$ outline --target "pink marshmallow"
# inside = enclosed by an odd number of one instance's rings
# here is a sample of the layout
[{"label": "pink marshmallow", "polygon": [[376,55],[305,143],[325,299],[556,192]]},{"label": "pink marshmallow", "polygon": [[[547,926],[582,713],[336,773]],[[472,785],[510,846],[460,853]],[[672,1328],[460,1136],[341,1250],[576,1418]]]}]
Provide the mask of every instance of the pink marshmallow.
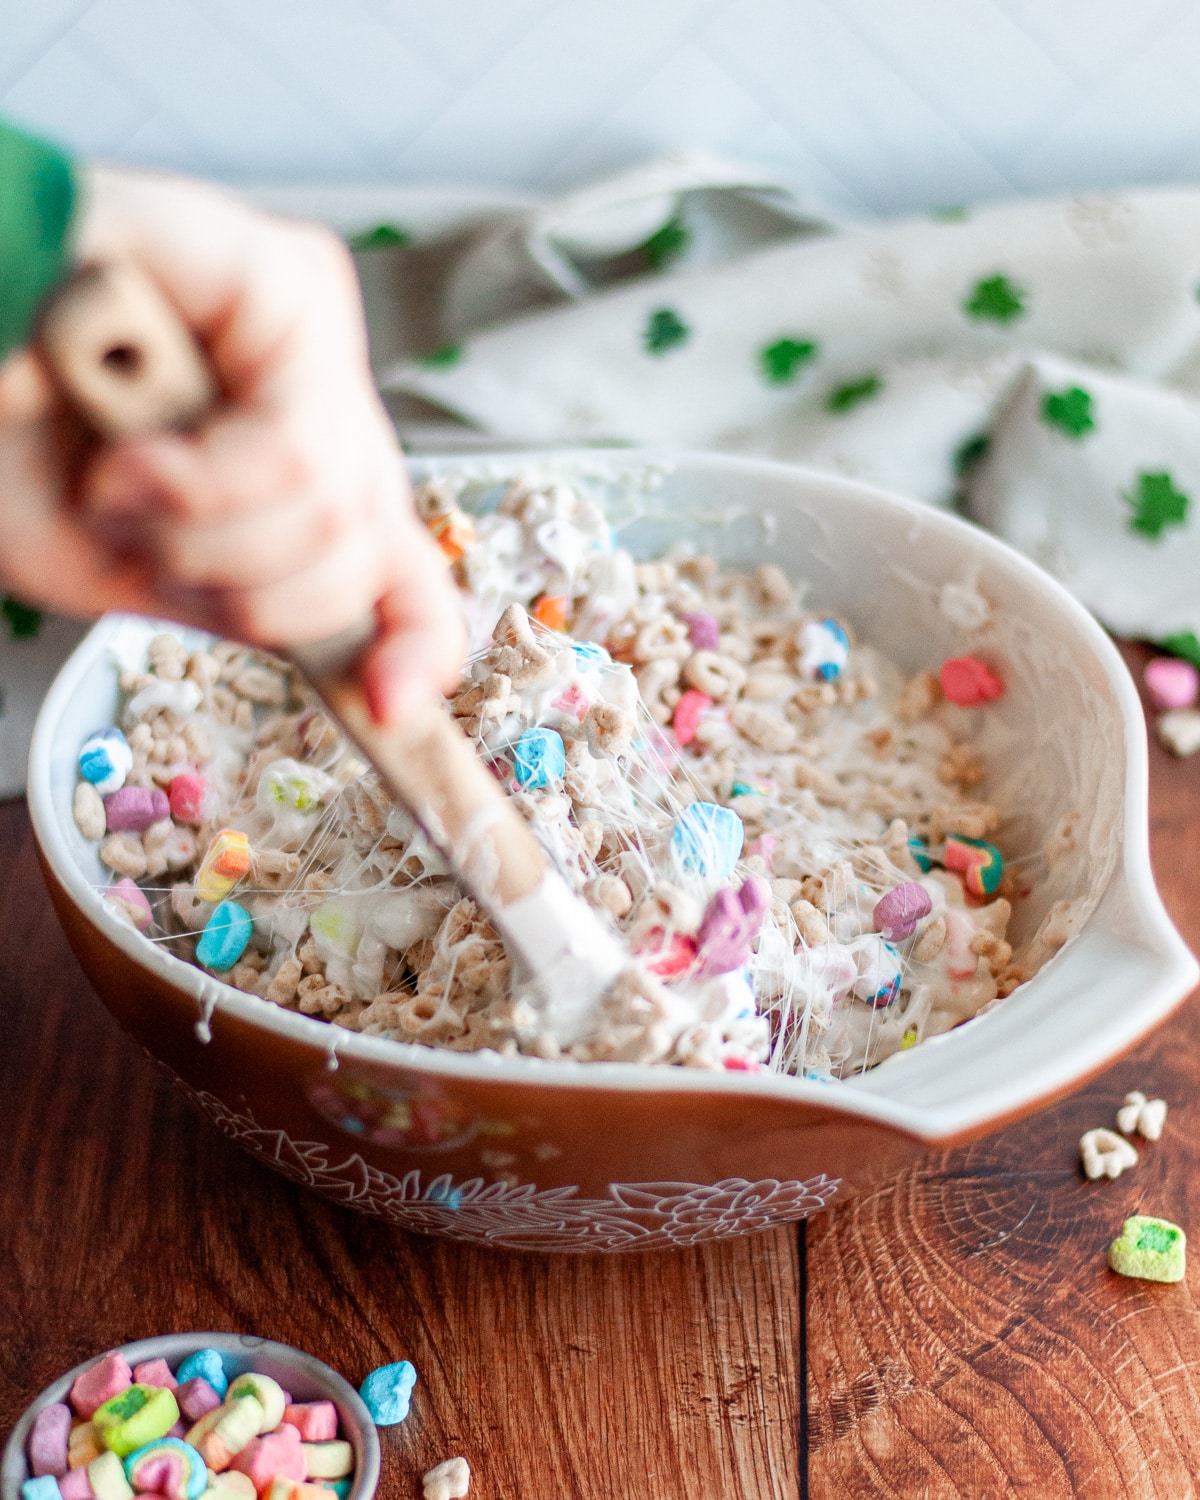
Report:
[{"label": "pink marshmallow", "polygon": [[91,1500],[93,1493],[86,1465],[69,1471],[58,1478],[58,1487],[63,1500]]},{"label": "pink marshmallow", "polygon": [[1200,674],[1192,663],[1179,658],[1161,657],[1147,663],[1143,675],[1146,688],[1155,707],[1161,710],[1190,709],[1200,694]]},{"label": "pink marshmallow", "polygon": [[190,1430],[190,1424],[186,1423],[181,1419],[175,1422],[164,1436],[184,1440],[188,1431]]},{"label": "pink marshmallow", "polygon": [[30,1473],[32,1477],[64,1475],[68,1470],[68,1442],[72,1419],[71,1409],[65,1403],[54,1403],[43,1408],[36,1417],[29,1434],[27,1446]]},{"label": "pink marshmallow", "polygon": [[280,1477],[301,1482],[307,1478],[307,1468],[300,1431],[285,1420],[273,1431],[254,1439],[233,1458],[230,1467],[246,1474],[260,1496],[266,1492],[274,1478]]},{"label": "pink marshmallow", "polygon": [[124,877],[104,892],[104,899],[112,903],[122,910],[136,928],[141,931],[148,929],[153,921],[153,912],[147,897],[130,877]]},{"label": "pink marshmallow", "polygon": [[317,1442],[335,1440],[338,1435],[338,1415],[336,1406],[329,1400],[291,1405],[285,1408],[283,1420],[296,1427],[306,1442]]},{"label": "pink marshmallow", "polygon": [[203,1376],[195,1376],[176,1389],[176,1397],[179,1408],[183,1415],[189,1422],[194,1424],[210,1411],[214,1410],[222,1404],[222,1398]]},{"label": "pink marshmallow", "polygon": [[196,772],[186,771],[178,774],[170,782],[167,791],[171,815],[181,822],[194,825],[203,823],[210,810],[213,798],[208,781]]},{"label": "pink marshmallow", "polygon": [[693,612],[681,614],[679,618],[688,630],[689,640],[694,650],[718,650],[720,643],[720,626],[715,616],[707,612]]},{"label": "pink marshmallow", "polygon": [[75,1379],[70,1392],[70,1402],[77,1414],[85,1420],[90,1420],[99,1407],[114,1396],[129,1388],[132,1383],[132,1371],[124,1356],[116,1351],[110,1351]]},{"label": "pink marshmallow", "polygon": [[141,1363],[133,1368],[133,1382],[178,1391],[178,1383],[164,1359],[159,1358]]}]

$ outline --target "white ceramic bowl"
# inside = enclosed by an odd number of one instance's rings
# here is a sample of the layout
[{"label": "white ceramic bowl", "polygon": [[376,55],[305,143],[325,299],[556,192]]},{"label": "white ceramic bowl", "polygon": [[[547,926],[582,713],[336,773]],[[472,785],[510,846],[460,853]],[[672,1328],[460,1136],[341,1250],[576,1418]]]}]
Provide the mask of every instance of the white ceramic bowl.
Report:
[{"label": "white ceramic bowl", "polygon": [[[918,1151],[975,1136],[1077,1086],[1159,1023],[1195,983],[1198,966],[1169,921],[1153,884],[1148,855],[1146,739],[1137,693],[1115,648],[1094,620],[1052,579],[1002,543],[952,516],[848,482],[782,465],[726,457],[594,452],[423,462],[421,470],[500,479],[519,473],[557,474],[610,498],[622,543],[646,557],[685,537],[735,566],[771,560],[808,585],[808,602],[837,611],[909,671],[979,648],[1003,666],[1007,691],[980,716],[990,799],[1006,812],[997,840],[1010,853],[1036,857],[1067,812],[1079,815],[1074,848],[1057,860],[1014,914],[1011,935],[1019,953],[1053,900],[1072,898],[1085,918],[1075,936],[1029,983],[989,1012],[846,1083],[617,1064],[576,1065],[433,1050],[348,1033],[228,988],[140,937],[107,911],[97,892],[106,877],[70,816],[77,749],[88,731],[113,719],[118,691],[109,649],[129,622],[102,621],[70,660],[44,702],[31,753],[29,801],[52,895],[84,967],[116,1017],[162,1060],[208,1116],[272,1165],[351,1204],[415,1228],[498,1244],[535,1248],[618,1249],[689,1243],[800,1217]],[[991,601],[990,623],[976,632],[963,624],[963,588]],[[196,1023],[211,1015],[211,1042],[200,1041]]]}]

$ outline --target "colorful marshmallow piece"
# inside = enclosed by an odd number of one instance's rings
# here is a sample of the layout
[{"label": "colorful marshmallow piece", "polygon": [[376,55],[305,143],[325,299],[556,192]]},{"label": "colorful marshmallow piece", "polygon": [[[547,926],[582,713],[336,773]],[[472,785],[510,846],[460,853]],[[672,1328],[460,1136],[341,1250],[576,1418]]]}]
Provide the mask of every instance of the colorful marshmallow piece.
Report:
[{"label": "colorful marshmallow piece", "polygon": [[259,810],[269,814],[276,809],[284,808],[303,814],[317,813],[330,794],[338,789],[335,779],[318,768],[290,758],[281,758],[270,763],[261,773],[255,802]]},{"label": "colorful marshmallow piece", "polygon": [[78,761],[81,776],[94,785],[101,796],[113,793],[122,787],[133,765],[132,751],[123,733],[115,726],[95,732],[89,736],[80,750]]},{"label": "colorful marshmallow piece", "polygon": [[982,899],[995,893],[1003,876],[1003,859],[997,847],[985,841],[952,832],[945,840],[942,859],[946,868],[962,874],[965,888],[969,894],[978,899]]},{"label": "colorful marshmallow piece", "polygon": [[98,1500],[131,1500],[134,1491],[128,1480],[122,1460],[112,1451],[104,1451],[81,1471],[86,1474],[91,1493]]},{"label": "colorful marshmallow piece", "polygon": [[[349,1477],[341,1479],[320,1482],[327,1491],[331,1491],[341,1500],[347,1500],[353,1484],[353,1477]],[[329,1500],[326,1495],[322,1500]]]},{"label": "colorful marshmallow piece", "polygon": [[148,898],[138,885],[130,877],[123,877],[103,893],[103,898],[127,921],[139,931],[147,931],[153,922],[153,913]]},{"label": "colorful marshmallow piece", "polygon": [[547,629],[560,633],[565,632],[567,628],[567,600],[565,596],[558,595],[542,594],[534,602],[530,610],[530,617],[535,620]]},{"label": "colorful marshmallow piece", "polygon": [[[236,1470],[227,1469],[219,1473],[209,1473],[208,1487],[205,1492],[205,1500],[256,1500],[257,1491],[249,1477]],[[286,1484],[290,1481],[280,1481]]]},{"label": "colorful marshmallow piece", "polygon": [[[254,1484],[259,1495],[264,1495],[269,1488],[273,1479],[278,1477],[303,1482],[307,1477],[303,1447],[298,1430],[286,1423],[282,1423],[272,1431],[252,1439],[232,1460],[231,1467],[246,1474]],[[248,1401],[256,1399],[247,1397],[241,1399]]]},{"label": "colorful marshmallow piece", "polygon": [[1004,683],[983,661],[971,656],[945,659],[940,670],[940,683],[943,696],[949,701],[961,707],[976,707],[1000,697],[1004,690]]},{"label": "colorful marshmallow piece", "polygon": [[884,894],[873,908],[874,928],[890,942],[904,941],[913,935],[919,922],[932,911],[932,900],[928,892],[917,882],[904,882]]},{"label": "colorful marshmallow piece", "polygon": [[218,832],[212,840],[206,852],[196,879],[197,898],[204,901],[219,902],[227,896],[234,886],[250,870],[251,854],[248,836],[240,830],[226,828]]},{"label": "colorful marshmallow piece", "polygon": [[302,1444],[306,1467],[306,1478],[334,1480],[345,1477],[354,1470],[354,1455],[350,1443],[344,1440],[335,1439],[319,1442]]},{"label": "colorful marshmallow piece", "polygon": [[473,543],[476,536],[475,527],[471,518],[458,507],[452,508],[428,519],[426,525],[438,546],[449,561],[454,562],[459,560]]},{"label": "colorful marshmallow piece", "polygon": [[61,1500],[61,1494],[56,1477],[48,1474],[31,1478],[24,1481],[21,1486],[21,1494],[22,1500]]},{"label": "colorful marshmallow piece", "polygon": [[1200,694],[1200,673],[1191,662],[1175,657],[1157,657],[1147,663],[1144,669],[1143,678],[1150,699],[1156,709],[1166,711],[1192,708]]},{"label": "colorful marshmallow piece", "polygon": [[711,897],[700,926],[697,971],[702,977],[709,978],[739,970],[751,960],[751,943],[757,935],[770,904],[771,892],[770,883],[756,874],[744,880],[736,895],[729,887],[722,887]]},{"label": "colorful marshmallow piece", "polygon": [[80,1422],[71,1429],[68,1442],[68,1462],[70,1469],[85,1468],[104,1451],[97,1429],[92,1421]]},{"label": "colorful marshmallow piece", "polygon": [[176,1395],[182,1416],[190,1425],[198,1422],[202,1417],[222,1404],[222,1399],[210,1382],[202,1376],[194,1375],[177,1388]]},{"label": "colorful marshmallow piece", "polygon": [[908,839],[908,846],[909,852],[922,873],[927,873],[933,868],[934,862],[932,853],[928,847],[919,837],[913,836]]},{"label": "colorful marshmallow piece", "polygon": [[177,1381],[166,1361],[161,1358],[143,1362],[133,1367],[133,1378],[135,1383],[158,1386],[177,1391]]},{"label": "colorful marshmallow piece", "polygon": [[106,828],[109,833],[128,831],[142,833],[153,824],[171,816],[168,795],[157,787],[151,788],[125,785],[103,798],[106,818]]},{"label": "colorful marshmallow piece", "polygon": [[713,700],[707,695],[695,689],[688,689],[683,692],[675,706],[672,717],[671,724],[677,743],[683,748],[694,740],[701,719],[705,711],[712,706]]},{"label": "colorful marshmallow piece", "polygon": [[178,1367],[175,1373],[180,1386],[197,1376],[204,1379],[222,1401],[228,1389],[228,1380],[220,1351],[206,1347],[186,1357]]},{"label": "colorful marshmallow piece", "polygon": [[282,1419],[295,1426],[306,1443],[315,1443],[336,1439],[338,1431],[338,1413],[333,1401],[317,1401],[302,1403],[290,1404],[285,1408]]},{"label": "colorful marshmallow piece", "polygon": [[126,1477],[136,1491],[161,1495],[167,1500],[198,1500],[208,1484],[207,1467],[200,1453],[184,1441],[168,1436],[145,1445],[129,1455],[125,1462]]},{"label": "colorful marshmallow piece", "polygon": [[1170,1283],[1182,1280],[1185,1273],[1186,1235],[1180,1227],[1166,1220],[1148,1216],[1135,1215],[1125,1220],[1120,1234],[1111,1244],[1108,1251],[1108,1265],[1118,1274],[1139,1279]]},{"label": "colorful marshmallow piece", "polygon": [[572,648],[577,664],[581,671],[595,671],[611,665],[612,659],[608,651],[596,642],[581,640],[572,642]]},{"label": "colorful marshmallow piece", "polygon": [[672,851],[677,864],[687,873],[724,880],[731,874],[741,854],[744,841],[744,826],[741,818],[731,809],[709,802],[694,802],[684,809],[675,820],[671,838]]},{"label": "colorful marshmallow piece", "polygon": [[[62,1500],[93,1500],[95,1493],[89,1477],[89,1467],[69,1469],[66,1474],[56,1477]],[[116,1460],[119,1468],[121,1460]],[[123,1471],[121,1479],[124,1483]],[[116,1455],[107,1455],[114,1458]]]},{"label": "colorful marshmallow piece", "polygon": [[895,1002],[899,995],[903,970],[899,955],[890,943],[882,939],[866,937],[857,946],[858,977],[852,987],[854,996],[877,1009],[885,1008]]},{"label": "colorful marshmallow piece", "polygon": [[412,1392],[417,1380],[417,1372],[411,1362],[404,1360],[374,1369],[361,1384],[359,1392],[377,1426],[395,1425],[405,1419],[409,1412]]},{"label": "colorful marshmallow piece", "polygon": [[77,1415],[86,1421],[91,1419],[100,1406],[132,1385],[132,1371],[124,1356],[117,1351],[109,1351],[76,1378],[72,1385],[69,1397],[70,1403]]},{"label": "colorful marshmallow piece", "polygon": [[804,625],[801,635],[800,649],[800,668],[803,675],[830,683],[842,674],[849,657],[849,638],[843,626],[836,619],[826,618],[819,622],[810,622]]},{"label": "colorful marshmallow piece", "polygon": [[164,1388],[133,1384],[100,1406],[94,1414],[93,1420],[103,1446],[123,1458],[145,1445],[166,1436],[179,1417],[178,1406],[173,1392]]},{"label": "colorful marshmallow piece", "polygon": [[31,1475],[38,1478],[47,1475],[62,1476],[68,1472],[69,1435],[72,1423],[71,1408],[64,1403],[52,1403],[39,1411],[31,1427],[27,1442],[27,1458]]},{"label": "colorful marshmallow piece", "polygon": [[196,947],[196,962],[217,972],[227,971],[241,958],[253,933],[253,921],[248,911],[238,903],[230,900],[222,900],[211,914]]},{"label": "colorful marshmallow piece", "polygon": [[263,1414],[260,1420],[260,1433],[274,1429],[285,1419],[285,1410],[288,1403],[283,1390],[276,1381],[267,1376],[254,1372],[246,1372],[235,1379],[229,1386],[226,1399],[227,1403],[237,1398],[252,1396],[258,1400],[263,1409]]},{"label": "colorful marshmallow piece", "polygon": [[678,618],[685,626],[688,632],[689,641],[694,651],[718,651],[720,646],[720,632],[719,623],[714,615],[705,611],[682,613]]},{"label": "colorful marshmallow piece", "polygon": [[316,1483],[298,1482],[281,1476],[277,1476],[272,1479],[263,1500],[329,1500],[332,1486],[328,1486],[323,1482]]},{"label": "colorful marshmallow piece", "polygon": [[213,789],[207,779],[195,771],[183,771],[172,778],[166,789],[171,816],[179,822],[191,825],[199,825],[204,822],[214,801]]},{"label": "colorful marshmallow piece", "polygon": [[551,781],[561,779],[565,772],[565,751],[562,737],[552,729],[540,727],[524,731],[518,739],[514,754],[514,773],[519,784],[524,788],[533,789],[547,786]]},{"label": "colorful marshmallow piece", "polygon": [[227,1403],[203,1418],[187,1435],[186,1441],[198,1450],[211,1470],[218,1472],[228,1468],[232,1462],[258,1435],[262,1418],[262,1407],[255,1396],[245,1395],[238,1399]]}]

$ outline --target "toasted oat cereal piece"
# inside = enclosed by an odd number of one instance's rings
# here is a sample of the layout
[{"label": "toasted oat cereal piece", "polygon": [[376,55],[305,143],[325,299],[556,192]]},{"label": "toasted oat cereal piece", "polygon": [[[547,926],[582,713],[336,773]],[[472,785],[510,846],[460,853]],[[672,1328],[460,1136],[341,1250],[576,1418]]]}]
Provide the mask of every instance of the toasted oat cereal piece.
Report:
[{"label": "toasted oat cereal piece", "polygon": [[73,800],[73,812],[75,823],[83,837],[93,841],[102,840],[106,831],[106,814],[102,799],[92,782],[84,780],[79,782],[75,789]]},{"label": "toasted oat cereal piece", "polygon": [[1102,1128],[1088,1130],[1080,1139],[1079,1148],[1083,1169],[1089,1180],[1095,1180],[1103,1176],[1113,1180],[1127,1169],[1136,1165],[1139,1159],[1136,1149],[1121,1136],[1112,1131]]},{"label": "toasted oat cereal piece", "polygon": [[136,881],[146,875],[147,857],[140,837],[135,832],[123,831],[108,835],[100,845],[99,856],[102,863],[117,873]]},{"label": "toasted oat cereal piece", "polygon": [[1140,1091],[1132,1091],[1126,1094],[1122,1108],[1118,1110],[1116,1120],[1117,1128],[1127,1135],[1136,1132],[1148,1140],[1157,1141],[1161,1136],[1167,1113],[1167,1103],[1161,1099],[1148,1100]]}]

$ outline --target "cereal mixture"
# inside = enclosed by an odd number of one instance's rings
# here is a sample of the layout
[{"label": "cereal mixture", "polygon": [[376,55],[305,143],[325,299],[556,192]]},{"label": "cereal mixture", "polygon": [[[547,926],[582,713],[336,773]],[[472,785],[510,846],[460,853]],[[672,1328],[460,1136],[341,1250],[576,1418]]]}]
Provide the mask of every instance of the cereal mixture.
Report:
[{"label": "cereal mixture", "polygon": [[446,1048],[846,1076],[964,1021],[1020,984],[1066,938],[1070,916],[1059,902],[1019,964],[1006,937],[1016,882],[994,842],[1000,812],[986,800],[986,766],[948,726],[986,712],[1004,683],[986,663],[963,656],[906,680],[880,653],[854,639],[851,624],[808,611],[778,567],[723,572],[710,556],[681,554],[642,564],[614,545],[603,513],[571,487],[513,483],[473,521],[448,486],[424,485],[418,507],[455,570],[478,647],[450,707],[568,882],[610,921],[638,957],[647,982],[606,999],[587,1034],[564,1047],[520,989],[496,932],[407,814],[393,805],[287,665],[229,641],[191,652],[171,633],[153,637],[146,662],[123,672],[121,726],[98,731],[81,750],[75,820],[114,877],[106,898],[142,932],[250,994],[355,1031]]}]

